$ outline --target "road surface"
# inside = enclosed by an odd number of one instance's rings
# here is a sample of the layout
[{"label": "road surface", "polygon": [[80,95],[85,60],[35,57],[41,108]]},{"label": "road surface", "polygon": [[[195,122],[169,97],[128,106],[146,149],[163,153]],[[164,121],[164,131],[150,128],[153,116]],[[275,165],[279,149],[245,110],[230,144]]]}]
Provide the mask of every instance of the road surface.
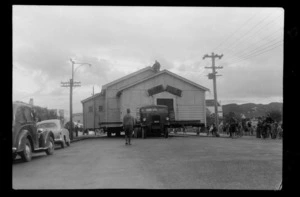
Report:
[{"label": "road surface", "polygon": [[264,140],[249,136],[236,139],[199,136],[188,136],[184,137],[176,137],[162,138],[156,137],[145,139],[133,139],[131,146],[125,144],[124,137],[103,137],[78,141],[63,149],[57,147],[53,155],[47,156],[43,153],[39,153],[34,156],[31,162],[25,163],[18,158],[13,163],[13,189],[84,189],[121,188],[144,189],[255,189],[272,190],[277,188],[282,178],[282,141],[268,139]]}]

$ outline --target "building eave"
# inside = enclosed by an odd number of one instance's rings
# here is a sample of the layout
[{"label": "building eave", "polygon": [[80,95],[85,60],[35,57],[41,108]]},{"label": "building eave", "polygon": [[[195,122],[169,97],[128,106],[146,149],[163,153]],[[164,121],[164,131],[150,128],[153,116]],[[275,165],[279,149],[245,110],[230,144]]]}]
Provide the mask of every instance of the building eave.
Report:
[{"label": "building eave", "polygon": [[178,75],[167,70],[163,70],[153,75],[143,79],[136,82],[120,88],[117,93],[117,96],[121,95],[122,91],[126,89],[134,86],[150,79],[155,78],[155,77],[163,74],[166,73],[170,75],[180,79],[181,80],[198,88],[205,91],[209,91],[209,89],[205,87],[193,82]]}]

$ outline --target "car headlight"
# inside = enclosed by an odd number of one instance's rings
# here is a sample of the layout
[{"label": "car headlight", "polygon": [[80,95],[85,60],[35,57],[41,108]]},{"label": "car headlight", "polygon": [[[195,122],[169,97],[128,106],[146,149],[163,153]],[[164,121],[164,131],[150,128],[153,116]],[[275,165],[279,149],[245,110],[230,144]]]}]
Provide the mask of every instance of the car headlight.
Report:
[{"label": "car headlight", "polygon": [[146,121],[146,118],[143,118],[143,121]]},{"label": "car headlight", "polygon": [[166,117],[167,122],[169,119],[169,117]]}]

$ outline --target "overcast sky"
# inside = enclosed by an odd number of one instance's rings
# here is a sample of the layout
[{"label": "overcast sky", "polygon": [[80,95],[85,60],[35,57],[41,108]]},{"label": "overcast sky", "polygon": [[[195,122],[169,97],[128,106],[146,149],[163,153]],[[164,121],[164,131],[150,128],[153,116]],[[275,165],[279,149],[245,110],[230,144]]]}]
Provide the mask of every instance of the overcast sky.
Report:
[{"label": "overcast sky", "polygon": [[30,98],[34,98],[34,104],[52,109],[56,108],[69,110],[69,88],[61,87],[61,82],[67,82],[71,77],[71,65],[70,58],[78,62],[86,62],[92,64],[91,68],[85,64],[75,71],[75,81],[80,81],[82,86],[74,89],[73,100],[73,112],[82,112],[82,105],[80,101],[92,95],[93,85],[96,93],[100,92],[103,85],[147,66],[152,66],[157,59],[160,63],[161,69],[166,69],[210,89],[206,94],[207,99],[213,98],[213,81],[208,79],[207,75],[212,70],[204,68],[212,65],[211,58],[202,59],[204,55],[214,53],[219,55],[223,54],[222,59],[216,59],[216,66],[224,66],[217,71],[221,76],[217,78],[218,99],[222,104],[235,103],[266,103],[283,101],[283,45],[284,9],[278,8],[181,7],[119,7],[97,6],[13,6],[13,100],[28,102]]}]

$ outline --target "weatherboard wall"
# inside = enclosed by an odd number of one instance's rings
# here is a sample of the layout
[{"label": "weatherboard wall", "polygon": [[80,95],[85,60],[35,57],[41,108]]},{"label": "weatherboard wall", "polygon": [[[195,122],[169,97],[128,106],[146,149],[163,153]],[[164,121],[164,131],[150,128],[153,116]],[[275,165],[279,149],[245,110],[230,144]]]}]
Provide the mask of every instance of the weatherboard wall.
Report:
[{"label": "weatherboard wall", "polygon": [[[157,98],[169,98],[174,100],[175,120],[201,120],[204,124],[205,120],[205,91],[186,82],[176,77],[170,75],[166,73],[155,77],[133,86],[122,91],[120,98],[121,115],[120,118],[122,118],[126,113],[127,108],[131,109],[132,115],[136,117],[137,115],[137,111],[141,106],[145,105],[156,104]],[[158,85],[163,85],[164,88],[168,85],[175,87],[183,91],[181,97],[175,95],[168,92],[163,92],[149,96],[147,90]]]}]

